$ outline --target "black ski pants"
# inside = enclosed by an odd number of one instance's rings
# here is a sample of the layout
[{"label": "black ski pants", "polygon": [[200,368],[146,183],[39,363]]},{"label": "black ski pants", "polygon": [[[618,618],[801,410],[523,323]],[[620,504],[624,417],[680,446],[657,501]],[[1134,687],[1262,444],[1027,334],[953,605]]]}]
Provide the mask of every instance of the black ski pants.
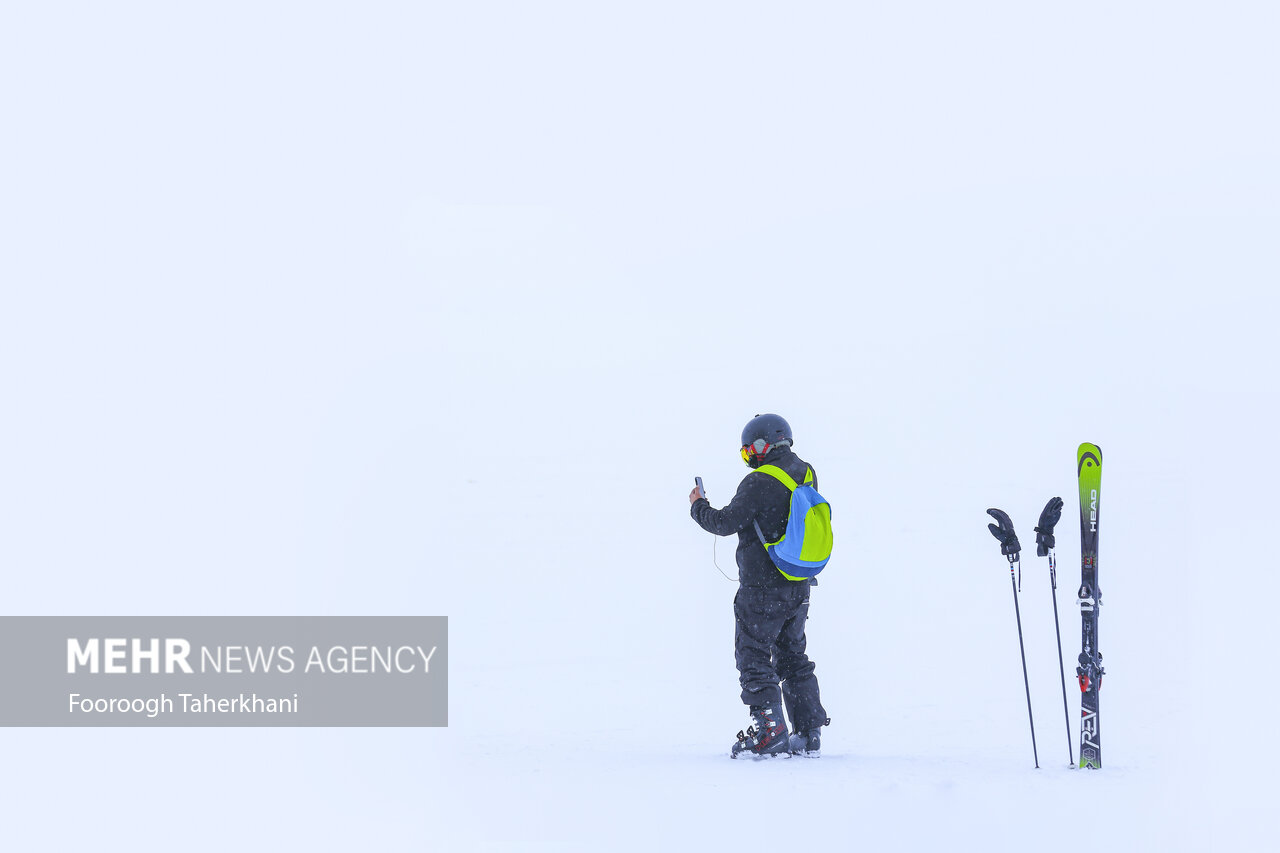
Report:
[{"label": "black ski pants", "polygon": [[821,704],[814,663],[807,657],[805,629],[808,616],[811,585],[807,582],[793,582],[783,586],[763,588],[741,586],[733,601],[736,624],[735,657],[740,679],[742,701],[748,705],[776,706],[782,698],[793,731],[806,731],[823,725],[827,716]]}]

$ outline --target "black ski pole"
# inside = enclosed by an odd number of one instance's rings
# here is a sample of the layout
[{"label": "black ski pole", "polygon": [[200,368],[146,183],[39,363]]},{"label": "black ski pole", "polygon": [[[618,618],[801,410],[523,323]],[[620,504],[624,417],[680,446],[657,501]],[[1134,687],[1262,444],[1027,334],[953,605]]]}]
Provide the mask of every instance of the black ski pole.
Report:
[{"label": "black ski pole", "polygon": [[1058,611],[1056,600],[1056,560],[1054,552],[1055,539],[1053,533],[1054,528],[1061,515],[1064,503],[1060,496],[1051,499],[1042,511],[1038,525],[1034,528],[1037,534],[1037,556],[1048,556],[1055,623],[1055,631],[1057,642],[1064,709],[1064,716],[1068,741],[1070,766],[1075,769],[1075,763],[1072,744],[1073,736],[1069,711],[1062,652]]},{"label": "black ski pole", "polygon": [[1007,557],[1010,565],[1011,585],[1014,599],[1020,649],[1026,694],[1035,768],[1038,769],[1038,753],[1036,747],[1033,717],[1020,616],[1017,583],[1015,577],[1015,567],[1019,567],[1019,557],[1020,547],[1011,520],[1006,513],[998,509],[988,509],[987,513],[997,520],[998,524],[988,524],[989,530],[1001,543],[1001,553]]},{"label": "black ski pole", "polygon": [[1073,751],[1073,735],[1071,726],[1065,678],[1065,672],[1062,654],[1059,622],[1056,601],[1056,562],[1053,550],[1049,549],[1049,558],[1050,572],[1055,622],[1055,629],[1060,668],[1064,709],[1064,714],[1069,750],[1069,767],[1076,768]]}]

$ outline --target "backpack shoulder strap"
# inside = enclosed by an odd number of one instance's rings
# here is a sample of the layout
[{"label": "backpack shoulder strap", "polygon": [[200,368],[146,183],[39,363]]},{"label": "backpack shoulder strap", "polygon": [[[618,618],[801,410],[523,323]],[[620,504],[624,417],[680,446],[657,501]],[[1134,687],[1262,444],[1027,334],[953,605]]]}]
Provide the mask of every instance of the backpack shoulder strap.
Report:
[{"label": "backpack shoulder strap", "polygon": [[[797,487],[795,480],[781,468],[773,465],[763,465],[755,470],[760,473],[767,473],[780,481],[787,487],[789,491],[794,491]],[[808,482],[813,478],[811,468],[805,481]]]}]

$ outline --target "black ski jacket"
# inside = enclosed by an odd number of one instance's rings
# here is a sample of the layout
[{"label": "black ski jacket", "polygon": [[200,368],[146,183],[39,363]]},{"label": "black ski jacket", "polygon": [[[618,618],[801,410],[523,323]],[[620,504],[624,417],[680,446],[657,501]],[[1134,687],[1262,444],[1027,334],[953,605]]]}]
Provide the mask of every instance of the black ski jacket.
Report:
[{"label": "black ski jacket", "polygon": [[[740,585],[744,587],[776,587],[801,583],[786,579],[774,564],[759,539],[753,523],[757,521],[768,542],[775,542],[785,534],[789,511],[791,494],[787,487],[770,474],[752,470],[741,482],[731,502],[721,510],[714,509],[704,497],[691,504],[691,517],[706,531],[723,536],[738,533],[736,556]],[[776,466],[787,472],[798,484],[803,483],[809,466],[787,446],[771,451],[761,463]],[[817,487],[816,470],[812,484]]]}]

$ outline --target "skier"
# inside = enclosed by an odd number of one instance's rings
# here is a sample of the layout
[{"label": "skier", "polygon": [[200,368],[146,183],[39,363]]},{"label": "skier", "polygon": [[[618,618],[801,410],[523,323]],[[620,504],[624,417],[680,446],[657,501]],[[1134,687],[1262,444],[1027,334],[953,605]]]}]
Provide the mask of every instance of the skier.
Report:
[{"label": "skier", "polygon": [[[741,699],[749,708],[754,725],[732,746],[731,757],[768,756],[789,753],[817,756],[820,748],[820,728],[830,722],[821,703],[813,663],[806,655],[805,623],[808,616],[811,589],[817,579],[790,580],[775,566],[761,541],[761,534],[772,544],[786,533],[791,494],[787,486],[767,473],[754,470],[765,464],[778,467],[800,484],[811,467],[792,451],[793,433],[787,421],[775,414],[756,415],[742,430],[741,458],[753,471],[742,480],[730,504],[716,511],[697,487],[690,494],[691,516],[704,530],[717,535],[739,534],[736,552],[740,586],[734,600],[736,665],[740,674]],[[779,699],[783,699],[793,732],[789,735]]]}]

